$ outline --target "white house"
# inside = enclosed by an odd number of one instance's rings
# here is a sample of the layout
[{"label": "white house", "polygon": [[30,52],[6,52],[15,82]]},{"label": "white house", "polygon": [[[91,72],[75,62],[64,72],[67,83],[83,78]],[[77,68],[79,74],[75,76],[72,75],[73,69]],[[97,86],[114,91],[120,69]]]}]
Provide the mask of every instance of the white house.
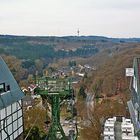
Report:
[{"label": "white house", "polygon": [[116,117],[112,117],[114,118],[108,118],[105,122],[104,126],[104,130],[103,134],[104,136],[104,140],[115,140],[114,126],[116,121]]},{"label": "white house", "polygon": [[16,81],[5,63],[1,57],[0,58],[0,140],[22,140],[23,138],[23,120],[22,103],[22,99],[24,96],[23,92],[20,89]]}]

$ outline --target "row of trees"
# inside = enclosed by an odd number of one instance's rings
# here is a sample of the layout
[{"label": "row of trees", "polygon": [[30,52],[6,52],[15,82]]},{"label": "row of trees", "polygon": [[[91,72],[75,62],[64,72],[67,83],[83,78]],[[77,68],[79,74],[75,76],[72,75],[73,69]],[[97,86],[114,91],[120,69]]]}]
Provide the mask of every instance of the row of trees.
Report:
[{"label": "row of trees", "polygon": [[60,50],[56,52],[56,56],[59,58],[71,57],[75,56],[84,57],[88,57],[94,55],[99,52],[99,49],[95,47],[89,48],[88,48],[84,47],[86,48],[82,47],[75,50],[76,51],[68,50],[70,51]]},{"label": "row of trees", "polygon": [[[53,60],[55,58],[61,58],[77,56],[84,57],[90,56],[95,54],[100,50],[94,46],[84,46],[75,50],[76,51],[68,50],[70,51],[64,50],[60,50],[56,51],[55,49],[57,46],[52,43],[50,44],[41,43],[37,42],[30,42],[25,39],[17,39],[11,38],[13,39],[4,38],[0,38],[0,54],[7,54],[16,56],[18,58],[28,60],[35,60],[40,58],[44,58],[48,60],[49,61]],[[20,40],[22,41],[19,41]]]},{"label": "row of trees", "polygon": [[11,55],[1,55],[3,59],[4,59],[12,73],[17,81],[20,85],[21,86],[26,86],[28,85],[28,81],[30,81],[36,73],[37,72],[38,74],[42,74],[43,70],[44,68],[45,70],[45,64],[46,64],[45,60],[41,59],[37,59],[34,61],[22,61],[16,57]]}]

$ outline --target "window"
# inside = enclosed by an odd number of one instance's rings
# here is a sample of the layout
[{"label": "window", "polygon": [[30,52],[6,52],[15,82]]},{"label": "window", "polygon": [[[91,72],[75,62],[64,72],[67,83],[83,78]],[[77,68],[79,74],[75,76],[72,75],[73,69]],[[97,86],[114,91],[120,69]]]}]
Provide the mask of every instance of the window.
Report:
[{"label": "window", "polygon": [[10,91],[10,85],[7,85],[7,91]]},{"label": "window", "polygon": [[5,83],[1,83],[3,84],[0,84],[0,93],[6,92],[5,91]]},{"label": "window", "polygon": [[9,125],[8,126],[8,134],[11,135],[13,131],[12,128],[12,124],[11,124]]},{"label": "window", "polygon": [[140,111],[138,111],[138,120],[140,123]]}]

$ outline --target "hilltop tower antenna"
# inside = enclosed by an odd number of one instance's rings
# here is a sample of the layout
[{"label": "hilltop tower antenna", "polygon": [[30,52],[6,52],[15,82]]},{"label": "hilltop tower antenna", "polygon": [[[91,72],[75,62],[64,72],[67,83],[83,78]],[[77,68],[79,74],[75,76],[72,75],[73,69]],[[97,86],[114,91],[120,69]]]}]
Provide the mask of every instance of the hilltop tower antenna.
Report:
[{"label": "hilltop tower antenna", "polygon": [[78,28],[77,33],[78,37],[80,34],[80,30]]}]

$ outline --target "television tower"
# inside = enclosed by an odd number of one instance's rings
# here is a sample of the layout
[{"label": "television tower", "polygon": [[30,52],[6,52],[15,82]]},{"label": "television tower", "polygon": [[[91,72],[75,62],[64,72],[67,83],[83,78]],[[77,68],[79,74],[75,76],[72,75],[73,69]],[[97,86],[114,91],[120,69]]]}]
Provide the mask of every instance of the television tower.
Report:
[{"label": "television tower", "polygon": [[77,33],[78,37],[80,34],[80,30],[78,28]]}]

